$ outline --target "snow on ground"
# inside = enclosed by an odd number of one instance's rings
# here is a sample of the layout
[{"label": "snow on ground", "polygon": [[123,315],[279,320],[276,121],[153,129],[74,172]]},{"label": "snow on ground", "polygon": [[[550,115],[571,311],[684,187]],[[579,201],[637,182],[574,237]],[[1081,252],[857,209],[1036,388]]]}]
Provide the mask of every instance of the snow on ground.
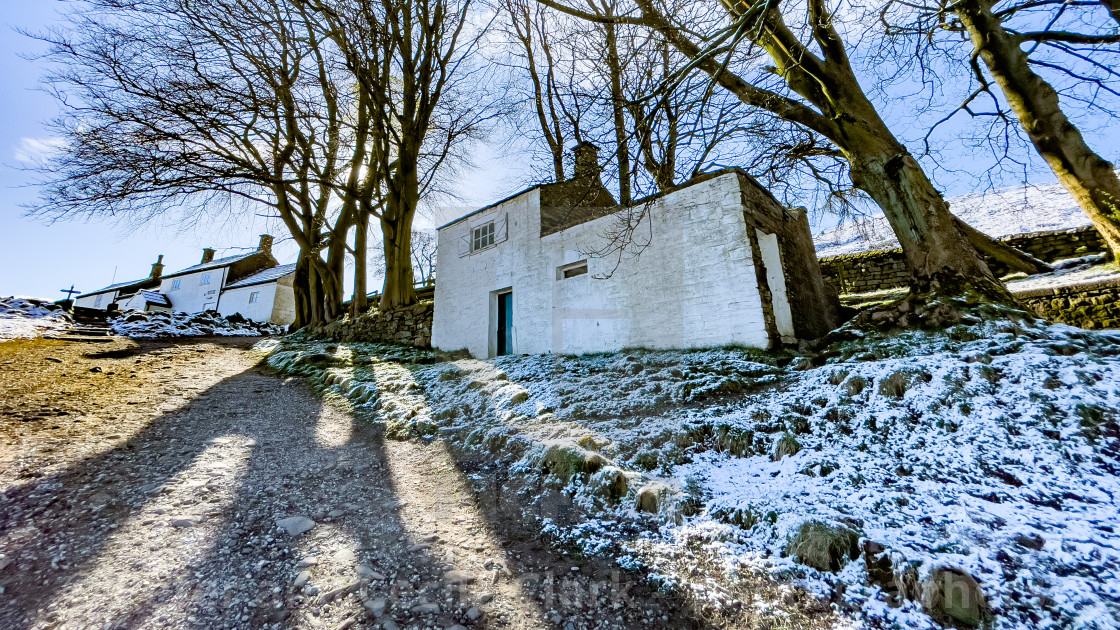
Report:
[{"label": "snow on ground", "polygon": [[35,298],[9,297],[0,299],[0,342],[18,338],[32,338],[40,336],[45,333],[61,331],[73,325],[70,316],[60,307],[47,300]]},{"label": "snow on ground", "polygon": [[1054,289],[1110,281],[1120,281],[1120,269],[1116,262],[1100,264],[1105,258],[1104,254],[1058,262],[1054,272],[1012,279],[1006,282],[1007,288],[1014,294],[1043,289]]},{"label": "snow on ground", "polygon": [[[994,238],[1035,232],[1071,229],[1091,225],[1089,218],[1077,205],[1075,201],[1058,182],[1045,184],[1018,186],[990,192],[975,193],[948,200],[952,212],[971,226]],[[853,220],[819,234],[814,238],[818,257],[822,257],[899,248],[898,242],[885,217],[877,215]]]},{"label": "snow on ground", "polygon": [[[701,556],[718,558],[728,581],[755,571],[788,580],[830,601],[864,627],[937,628],[922,607],[919,584],[945,568],[974,577],[993,612],[995,628],[1120,628],[1120,334],[1095,333],[1060,325],[1004,320],[930,333],[906,333],[893,338],[857,338],[808,357],[729,349],[698,351],[643,351],[581,356],[540,356],[448,361],[434,353],[367,344],[323,344],[292,338],[270,343],[270,365],[305,375],[386,425],[391,434],[442,438],[459,451],[473,453],[567,493],[585,513],[584,521],[567,526],[545,519],[541,527],[562,541],[653,569],[661,583],[720,607],[767,607],[767,601],[738,601],[686,562]],[[815,521],[858,538],[859,546],[832,549],[837,571],[813,569],[788,556],[801,525]],[[868,574],[884,556],[893,579],[885,591]],[[887,605],[901,585],[901,606]],[[868,560],[875,544],[886,550]]]},{"label": "snow on ground", "polygon": [[238,318],[225,318],[213,312],[190,314],[178,312],[150,312],[130,311],[110,321],[114,334],[135,338],[159,338],[209,336],[255,336],[283,334],[284,329],[276,325]]}]

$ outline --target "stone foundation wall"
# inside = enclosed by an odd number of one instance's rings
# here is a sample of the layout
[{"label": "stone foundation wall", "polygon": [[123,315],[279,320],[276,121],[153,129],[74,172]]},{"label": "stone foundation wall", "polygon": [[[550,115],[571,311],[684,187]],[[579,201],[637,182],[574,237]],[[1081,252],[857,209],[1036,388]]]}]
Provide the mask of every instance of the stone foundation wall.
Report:
[{"label": "stone foundation wall", "polygon": [[410,306],[383,312],[374,309],[356,319],[347,318],[323,326],[305,329],[305,334],[318,339],[340,342],[369,342],[393,344],[423,348],[430,348],[433,311],[433,301],[429,300]]},{"label": "stone foundation wall", "polygon": [[1087,329],[1112,328],[1120,328],[1120,280],[1110,279],[1094,283],[1016,293],[1016,297],[1028,307],[1040,315],[1052,320]]},{"label": "stone foundation wall", "polygon": [[[820,258],[819,262],[823,275],[842,294],[863,293],[905,287],[908,277],[902,249],[896,249]],[[1005,237],[999,240],[1047,262],[1106,252],[1104,240],[1094,227],[1088,226],[1071,230],[1043,232]],[[1004,275],[1009,271],[998,263],[988,260],[989,264],[997,275]]]}]

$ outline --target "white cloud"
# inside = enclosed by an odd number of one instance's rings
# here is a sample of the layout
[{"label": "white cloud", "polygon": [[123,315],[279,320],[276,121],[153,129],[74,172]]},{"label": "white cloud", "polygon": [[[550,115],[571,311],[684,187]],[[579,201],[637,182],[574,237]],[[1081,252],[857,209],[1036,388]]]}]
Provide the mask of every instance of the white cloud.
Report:
[{"label": "white cloud", "polygon": [[21,138],[19,145],[13,149],[14,158],[19,162],[30,164],[40,163],[65,146],[65,141],[62,137],[30,138]]}]

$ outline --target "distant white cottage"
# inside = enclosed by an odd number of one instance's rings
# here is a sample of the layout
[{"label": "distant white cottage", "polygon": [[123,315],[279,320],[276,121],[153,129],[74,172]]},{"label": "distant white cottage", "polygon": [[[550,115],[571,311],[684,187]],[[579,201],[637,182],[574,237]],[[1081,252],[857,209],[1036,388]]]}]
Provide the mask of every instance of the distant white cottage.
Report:
[{"label": "distant white cottage", "polygon": [[273,237],[262,234],[257,250],[243,254],[214,260],[214,249],[204,249],[201,263],[163,276],[162,255],[153,267],[151,275],[143,280],[115,284],[100,290],[79,296],[75,301],[76,306],[99,309],[117,308],[123,310],[156,311],[160,310],[192,313],[213,310],[226,317],[237,313],[255,321],[289,326],[295,319],[295,305],[293,285],[295,265],[279,265],[271,253]]},{"label": "distant white cottage", "polygon": [[[123,304],[143,291],[150,292],[159,288],[163,269],[163,255],[159,255],[157,261],[152,265],[149,277],[142,279],[113,284],[96,291],[80,295],[75,298],[75,306],[93,309],[105,310],[111,308],[123,308]],[[136,309],[139,310],[160,310],[157,308],[151,309]]]},{"label": "distant white cottage", "polygon": [[[537,186],[439,228],[432,346],[446,351],[466,349],[474,356],[550,353],[575,354],[636,348],[691,348],[736,345],[763,348],[822,336],[838,324],[839,303],[835,291],[821,277],[805,212],[784,207],[748,175],[737,168],[706,175],[674,191],[638,203],[630,209],[620,209],[601,183],[594,146],[578,147],[576,176],[567,182]],[[599,256],[626,221],[635,221],[632,246],[620,256]]]}]

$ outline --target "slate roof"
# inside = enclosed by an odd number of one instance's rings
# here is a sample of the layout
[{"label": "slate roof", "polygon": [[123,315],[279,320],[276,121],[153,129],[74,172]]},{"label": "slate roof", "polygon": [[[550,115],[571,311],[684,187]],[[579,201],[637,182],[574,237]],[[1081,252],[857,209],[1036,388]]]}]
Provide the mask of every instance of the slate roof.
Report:
[{"label": "slate roof", "polygon": [[246,259],[259,253],[259,250],[254,250],[249,253],[217,259],[186,268],[169,274],[164,274],[162,278],[168,278],[207,270],[225,267]]},{"label": "slate roof", "polygon": [[141,290],[139,293],[146,303],[161,306],[171,307],[170,301],[164,294],[154,291]]},{"label": "slate roof", "polygon": [[142,279],[113,284],[98,290],[77,296],[76,299],[101,294],[120,289],[131,288],[152,280],[152,278],[148,277]]},{"label": "slate roof", "polygon": [[236,282],[225,287],[224,290],[266,283],[275,281],[294,272],[296,268],[296,264],[281,265],[264,270]]}]

